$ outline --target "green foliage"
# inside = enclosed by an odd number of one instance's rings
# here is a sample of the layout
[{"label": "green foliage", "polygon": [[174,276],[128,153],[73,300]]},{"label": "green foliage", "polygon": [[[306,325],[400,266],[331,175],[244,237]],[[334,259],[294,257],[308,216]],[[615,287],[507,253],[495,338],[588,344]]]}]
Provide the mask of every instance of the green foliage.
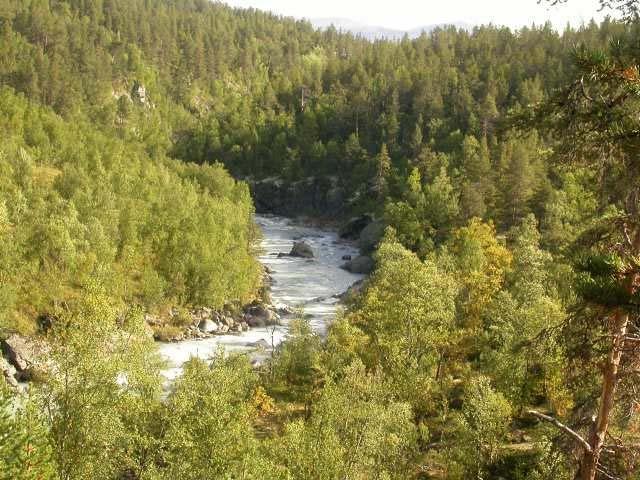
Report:
[{"label": "green foliage", "polygon": [[396,479],[405,478],[408,473],[407,464],[415,447],[416,433],[411,416],[409,404],[397,402],[380,374],[367,374],[363,365],[357,362],[346,369],[344,378],[337,383],[330,382],[323,390],[321,398],[315,403],[310,420],[290,423],[285,433],[275,446],[275,454],[286,467],[292,478],[308,478],[323,479],[348,478]]},{"label": "green foliage", "polygon": [[450,452],[454,460],[462,465],[466,474],[463,478],[485,478],[487,467],[495,462],[500,454],[500,447],[507,434],[511,418],[511,408],[508,401],[501,394],[494,391],[491,386],[489,379],[483,377],[473,378],[465,389],[464,403],[461,411],[457,417],[457,427],[456,438],[459,443]]},{"label": "green foliage", "polygon": [[424,262],[393,239],[387,238],[380,247],[377,254],[378,266],[355,310],[344,318],[352,327],[341,324],[330,332],[329,340],[332,356],[348,359],[355,354],[370,368],[374,370],[379,368],[384,372],[397,395],[420,411],[430,408],[435,380],[441,375],[440,365],[454,340],[456,287],[453,278],[428,259]]},{"label": "green foliage", "polygon": [[0,385],[0,480],[53,480],[59,478],[56,474],[52,458],[52,449],[48,442],[47,430],[44,422],[35,405],[30,402],[24,405],[24,400],[11,394],[4,385]]},{"label": "green foliage", "polygon": [[[0,305],[9,319],[4,328],[22,330],[20,317],[50,310],[53,305],[74,298],[79,286],[90,277],[99,275],[108,285],[114,299],[151,308],[166,302],[220,306],[231,299],[248,299],[258,286],[259,270],[253,255],[252,206],[247,187],[233,181],[219,165],[203,167],[186,166],[162,156],[152,158],[145,153],[140,143],[124,142],[108,130],[102,131],[81,116],[68,122],[48,110],[33,105],[6,88],[0,94],[0,123],[11,132],[0,144],[0,166],[5,173],[0,191],[3,240],[0,255],[7,258],[0,273]],[[35,145],[24,146],[25,129],[47,128],[49,133]]]},{"label": "green foliage", "polygon": [[[594,380],[605,349],[584,350],[608,337],[601,320],[572,339],[574,325],[562,329],[568,305],[579,293],[599,314],[623,307],[637,316],[637,252],[629,252],[629,229],[637,228],[638,116],[637,26],[608,21],[557,34],[550,25],[514,30],[490,26],[467,31],[444,27],[413,40],[371,42],[332,30],[314,31],[308,23],[202,0],[0,0],[0,171],[0,329],[33,333],[37,315],[50,312],[57,319],[49,337],[52,365],[23,408],[14,409],[3,393],[0,409],[0,468],[14,478],[257,478],[409,478],[417,453],[448,459],[447,477],[487,478],[505,471],[517,478],[561,478],[570,476],[542,432],[542,445],[530,443],[523,454],[506,453],[511,419],[535,404],[571,420],[594,403]],[[216,357],[212,366],[193,360],[163,404],[157,365],[140,313],[165,306],[222,305],[252,298],[261,280],[254,249],[257,238],[248,186],[232,179],[227,170],[238,177],[282,176],[291,182],[307,176],[336,175],[352,210],[381,214],[390,228],[377,253],[378,267],[360,294],[332,327],[325,346],[302,319],[291,324],[291,336],[275,355],[270,387],[284,386],[305,402],[307,418],[287,422],[273,440],[258,442],[252,425],[255,407],[267,422],[278,416],[281,406],[270,403],[245,359]],[[598,235],[575,288],[567,256],[575,242]],[[511,113],[525,118],[564,84],[571,84],[540,109],[537,125],[517,134],[502,122]],[[619,9],[627,20],[637,20],[637,1],[600,2]],[[594,220],[611,205],[625,214],[606,224]],[[552,165],[559,153],[572,161],[571,169]],[[613,419],[616,429],[630,432],[623,420]]]},{"label": "green foliage", "polygon": [[191,360],[185,367],[184,374],[177,382],[168,400],[166,418],[167,424],[164,429],[164,459],[167,463],[166,478],[194,479],[213,478],[243,478],[248,472],[248,460],[255,448],[255,442],[252,431],[250,402],[256,380],[249,364],[244,357],[233,357],[226,359],[219,354],[210,366],[199,360]]},{"label": "green foliage", "polygon": [[478,327],[480,321],[481,313],[486,306],[503,285],[506,273],[511,266],[512,256],[508,249],[499,242],[494,225],[484,223],[475,217],[469,222],[468,226],[460,228],[453,233],[449,247],[451,253],[456,264],[457,275],[464,289],[461,301],[465,317],[465,323],[472,328]]},{"label": "green foliage", "polygon": [[289,335],[286,341],[278,347],[273,359],[271,367],[273,371],[275,382],[284,382],[299,399],[303,399],[313,390],[320,378],[320,363],[321,339],[312,329],[308,319],[298,318],[291,321],[289,325]]},{"label": "green foliage", "polygon": [[135,423],[147,417],[150,406],[157,402],[160,392],[159,361],[155,356],[152,341],[145,336],[141,314],[135,311],[119,319],[117,311],[103,288],[93,284],[88,286],[80,300],[67,311],[60,311],[52,334],[51,361],[53,366],[39,390],[51,430],[50,435],[54,458],[61,478],[78,479],[107,479],[140,467],[134,453],[135,447],[140,441]]},{"label": "green foliage", "polygon": [[507,288],[497,295],[484,313],[484,320],[488,345],[483,354],[483,362],[499,390],[509,399],[513,406],[521,409],[545,399],[556,412],[565,413],[572,405],[571,396],[563,379],[563,370],[566,358],[562,340],[557,330],[565,320],[565,312],[555,290],[551,255],[540,248],[540,236],[534,216],[529,216],[509,233],[509,243],[513,253],[512,269],[507,276]]}]

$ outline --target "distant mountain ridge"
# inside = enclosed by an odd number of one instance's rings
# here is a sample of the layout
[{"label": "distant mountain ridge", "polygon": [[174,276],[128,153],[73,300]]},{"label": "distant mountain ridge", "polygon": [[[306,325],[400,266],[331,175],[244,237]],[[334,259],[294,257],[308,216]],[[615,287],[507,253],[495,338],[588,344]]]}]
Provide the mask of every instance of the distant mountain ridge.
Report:
[{"label": "distant mountain ridge", "polygon": [[417,38],[424,32],[428,33],[437,28],[451,25],[461,29],[469,29],[473,26],[463,22],[458,22],[427,25],[413,29],[407,30],[401,30],[366,24],[349,19],[343,18],[318,18],[309,20],[314,27],[323,30],[328,28],[333,25],[337,30],[350,33],[361,36],[370,40],[384,39],[393,40],[400,40],[406,35],[410,38]]}]

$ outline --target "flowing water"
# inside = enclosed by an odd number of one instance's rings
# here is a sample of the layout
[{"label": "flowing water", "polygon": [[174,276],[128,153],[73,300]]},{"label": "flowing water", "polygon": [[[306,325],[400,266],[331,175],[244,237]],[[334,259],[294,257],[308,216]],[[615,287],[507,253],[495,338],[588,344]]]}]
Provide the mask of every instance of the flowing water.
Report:
[{"label": "flowing water", "polygon": [[[285,218],[270,216],[257,216],[256,221],[263,231],[262,252],[260,260],[271,272],[272,279],[271,294],[274,305],[286,305],[295,309],[302,309],[316,332],[324,334],[339,305],[339,300],[335,297],[344,292],[363,276],[353,274],[341,269],[344,255],[358,256],[357,250],[352,244],[341,241],[335,232],[297,225]],[[159,351],[169,366],[163,373],[169,381],[181,374],[183,364],[192,357],[208,359],[221,347],[227,352],[249,352],[258,360],[286,338],[290,316],[284,316],[280,326],[253,329],[244,333],[217,336],[209,339],[159,344]],[[303,241],[310,245],[314,252],[314,259],[286,257],[278,258],[278,253],[289,253],[294,241]]]}]

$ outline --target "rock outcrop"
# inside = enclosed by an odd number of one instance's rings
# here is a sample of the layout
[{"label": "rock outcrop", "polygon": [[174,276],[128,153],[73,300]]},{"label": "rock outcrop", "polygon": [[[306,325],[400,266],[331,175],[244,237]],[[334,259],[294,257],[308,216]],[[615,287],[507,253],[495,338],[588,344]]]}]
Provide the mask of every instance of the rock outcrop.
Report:
[{"label": "rock outcrop", "polygon": [[13,334],[2,342],[2,351],[7,362],[15,368],[14,378],[19,381],[27,381],[31,379],[35,373],[46,369],[46,359],[48,355],[48,346],[43,342],[25,337],[17,334]]},{"label": "rock outcrop", "polygon": [[288,182],[278,177],[274,177],[256,181],[248,180],[256,208],[257,213],[270,213],[283,216],[292,217],[304,215],[335,218],[345,214],[345,192],[339,185],[338,178],[333,176],[309,177],[297,182]]},{"label": "rock outcrop", "polygon": [[220,329],[220,325],[216,323],[210,319],[204,319],[202,320],[201,320],[198,326],[199,330],[206,334],[210,334],[215,333]]},{"label": "rock outcrop", "polygon": [[342,268],[352,273],[357,274],[362,274],[366,275],[370,274],[373,270],[375,266],[375,262],[371,257],[367,256],[360,256],[356,258],[349,261],[342,266]]},{"label": "rock outcrop", "polygon": [[260,304],[253,304],[246,307],[245,310],[244,321],[252,328],[263,327],[278,324],[280,320],[280,316],[274,311],[273,307]]},{"label": "rock outcrop", "polygon": [[340,237],[344,239],[351,240],[358,240],[363,230],[374,221],[373,216],[366,214],[351,219],[340,228],[339,233]]},{"label": "rock outcrop", "polygon": [[363,254],[369,254],[373,252],[384,235],[385,225],[381,220],[375,220],[365,227],[361,232],[358,241],[358,246]]}]

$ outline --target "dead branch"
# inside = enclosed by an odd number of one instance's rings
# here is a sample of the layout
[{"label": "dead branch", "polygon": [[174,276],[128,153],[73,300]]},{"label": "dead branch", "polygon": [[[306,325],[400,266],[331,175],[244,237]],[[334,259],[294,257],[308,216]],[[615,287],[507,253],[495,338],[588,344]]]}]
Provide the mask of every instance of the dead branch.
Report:
[{"label": "dead branch", "polygon": [[529,410],[527,413],[538,418],[539,419],[552,424],[575,439],[587,452],[591,453],[592,449],[589,443],[579,434],[553,417],[549,416],[533,410]]}]

